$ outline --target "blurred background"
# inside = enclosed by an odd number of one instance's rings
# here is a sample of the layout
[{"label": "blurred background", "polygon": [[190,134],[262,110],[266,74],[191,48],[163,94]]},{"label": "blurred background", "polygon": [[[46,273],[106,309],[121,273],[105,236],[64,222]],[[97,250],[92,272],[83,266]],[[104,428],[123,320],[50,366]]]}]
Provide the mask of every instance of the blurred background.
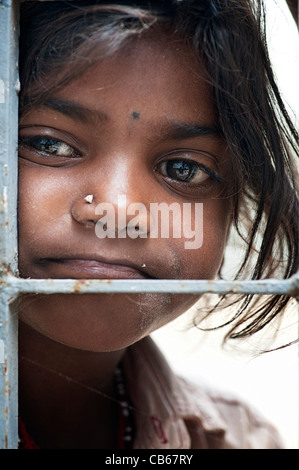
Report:
[{"label": "blurred background", "polygon": [[[172,366],[179,374],[200,382],[233,392],[251,404],[273,423],[280,432],[286,449],[299,449],[298,421],[298,344],[260,355],[260,350],[276,348],[297,338],[299,333],[298,328],[299,305],[295,300],[286,313],[282,324],[273,325],[265,331],[247,340],[238,341],[232,340],[224,347],[222,343],[226,330],[222,329],[204,332],[192,327],[193,310],[159,330],[152,335]],[[266,0],[268,19],[267,33],[270,55],[283,97],[290,110],[291,114],[299,119],[299,38],[296,24],[284,0]],[[233,243],[229,249],[229,258],[232,262],[239,256]]]}]

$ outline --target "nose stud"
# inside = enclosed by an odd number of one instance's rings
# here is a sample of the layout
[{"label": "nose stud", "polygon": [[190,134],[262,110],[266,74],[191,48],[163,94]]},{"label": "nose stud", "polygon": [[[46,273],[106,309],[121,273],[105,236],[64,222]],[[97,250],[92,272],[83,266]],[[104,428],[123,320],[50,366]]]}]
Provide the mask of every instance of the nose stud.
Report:
[{"label": "nose stud", "polygon": [[91,194],[89,195],[87,195],[84,199],[87,203],[91,204],[93,201],[94,196]]}]

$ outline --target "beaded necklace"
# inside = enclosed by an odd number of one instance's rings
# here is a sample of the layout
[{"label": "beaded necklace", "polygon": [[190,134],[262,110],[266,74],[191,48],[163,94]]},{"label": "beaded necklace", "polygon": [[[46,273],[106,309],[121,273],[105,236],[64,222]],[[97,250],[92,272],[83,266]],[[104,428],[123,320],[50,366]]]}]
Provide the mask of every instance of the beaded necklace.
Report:
[{"label": "beaded necklace", "polygon": [[119,413],[118,425],[117,448],[120,449],[131,449],[132,447],[135,435],[135,423],[132,404],[127,390],[127,385],[126,385],[124,372],[122,366],[119,366],[115,372],[115,381],[120,414]]},{"label": "beaded necklace", "polygon": [[[135,423],[132,404],[128,393],[122,364],[117,367],[115,374],[116,400],[118,404],[118,418],[116,442],[116,449],[130,449],[132,448],[135,436]],[[40,449],[40,448],[29,434],[26,428],[26,426],[21,417],[19,417],[19,449]]]}]

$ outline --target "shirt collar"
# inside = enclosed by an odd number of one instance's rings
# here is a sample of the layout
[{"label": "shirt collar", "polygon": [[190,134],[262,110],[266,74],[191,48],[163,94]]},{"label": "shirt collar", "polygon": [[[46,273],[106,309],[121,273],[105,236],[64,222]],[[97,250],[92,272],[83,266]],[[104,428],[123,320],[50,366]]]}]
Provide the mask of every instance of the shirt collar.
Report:
[{"label": "shirt collar", "polygon": [[130,394],[135,412],[137,432],[134,448],[190,448],[191,440],[187,423],[195,423],[204,436],[204,432],[224,435],[226,426],[210,396],[203,390],[176,376],[171,370],[163,355],[151,338],[147,337],[129,348],[124,357],[124,365]]}]

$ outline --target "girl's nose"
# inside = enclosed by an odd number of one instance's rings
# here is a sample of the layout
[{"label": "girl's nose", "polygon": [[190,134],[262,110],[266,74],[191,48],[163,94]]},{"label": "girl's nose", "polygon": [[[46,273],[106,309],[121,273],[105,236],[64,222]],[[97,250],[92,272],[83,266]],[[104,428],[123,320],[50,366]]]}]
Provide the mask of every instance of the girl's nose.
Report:
[{"label": "girl's nose", "polygon": [[104,200],[95,193],[78,196],[73,203],[71,209],[72,219],[85,228],[94,229],[98,238],[126,238],[127,236],[131,238],[146,238],[150,230],[150,213],[148,208],[140,201],[133,200],[127,194],[120,194],[108,200]]},{"label": "girl's nose", "polygon": [[85,196],[81,195],[77,197],[75,201],[72,203],[71,212],[72,218],[81,225],[85,226],[87,228],[94,228],[97,221],[97,217],[95,213],[95,207],[94,202],[95,204],[94,195],[92,194],[86,194]]}]

